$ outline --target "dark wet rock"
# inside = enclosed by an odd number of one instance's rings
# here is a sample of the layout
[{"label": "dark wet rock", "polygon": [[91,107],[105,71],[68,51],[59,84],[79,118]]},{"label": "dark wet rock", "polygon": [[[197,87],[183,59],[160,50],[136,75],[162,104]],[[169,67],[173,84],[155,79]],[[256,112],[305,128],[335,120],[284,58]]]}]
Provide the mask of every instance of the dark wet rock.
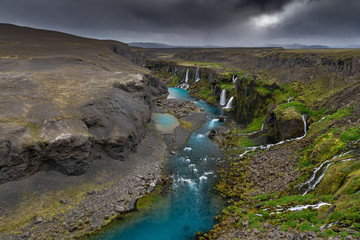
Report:
[{"label": "dark wet rock", "polygon": [[173,139],[174,143],[178,146],[182,144],[187,140],[190,135],[190,131],[180,126],[179,126],[174,129]]},{"label": "dark wet rock", "polygon": [[223,116],[219,116],[219,120],[220,122],[224,122],[225,121],[225,117]]},{"label": "dark wet rock", "polygon": [[212,139],[214,139],[216,134],[216,130],[212,129],[209,134],[209,138]]},{"label": "dark wet rock", "polygon": [[270,85],[258,86],[254,79],[246,78],[242,78],[237,80],[236,85],[235,108],[235,114],[237,122],[241,123],[246,125],[250,123],[254,117],[259,117],[267,112],[269,103],[268,99],[271,97],[271,91],[274,86]]}]

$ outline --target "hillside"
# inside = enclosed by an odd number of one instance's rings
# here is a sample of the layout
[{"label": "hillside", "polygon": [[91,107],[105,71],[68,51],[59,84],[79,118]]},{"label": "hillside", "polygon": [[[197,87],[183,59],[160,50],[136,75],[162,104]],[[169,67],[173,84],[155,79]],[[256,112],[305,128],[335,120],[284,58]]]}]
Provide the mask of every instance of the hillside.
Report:
[{"label": "hillside", "polygon": [[[359,238],[360,184],[358,180],[360,157],[360,49],[323,49],[289,50],[278,48],[236,48],[234,49],[206,49],[156,50],[158,57],[148,61],[147,66],[160,78],[167,82],[169,86],[180,86],[187,87],[193,97],[219,105],[220,96],[224,93],[226,103],[232,102],[227,110],[228,120],[226,127],[217,134],[216,139],[227,154],[227,159],[219,173],[221,178],[217,185],[217,189],[229,204],[217,218],[219,223],[210,232],[199,234],[199,239],[275,239],[279,238],[298,239]],[[189,81],[185,85],[185,77]]]},{"label": "hillside", "polygon": [[[154,130],[149,129],[151,117],[151,98],[167,94],[166,87],[151,76],[149,71],[135,64],[142,61],[146,51],[137,48],[133,49],[121,42],[89,39],[57,32],[0,24],[0,204],[0,239],[15,239],[27,236],[35,229],[43,233],[53,229],[52,222],[84,217],[74,213],[80,211],[89,215],[89,204],[96,208],[108,204],[121,194],[129,198],[117,204],[124,204],[123,211],[132,198],[138,199],[140,191],[147,191],[145,186],[140,186],[130,179],[135,175],[144,174],[147,182],[157,181],[160,177],[160,166],[166,150],[166,146]],[[85,225],[75,233],[89,232],[91,227],[97,227],[105,224],[104,216],[111,210],[115,215],[114,208],[92,213],[86,229]],[[114,186],[129,185],[135,190],[131,194],[115,190]],[[160,146],[149,154],[149,142],[155,142]],[[70,222],[68,226],[63,225],[62,236],[69,234]],[[100,215],[103,221],[95,221]],[[102,200],[107,194],[112,196]],[[137,154],[130,154],[136,150]]]}]

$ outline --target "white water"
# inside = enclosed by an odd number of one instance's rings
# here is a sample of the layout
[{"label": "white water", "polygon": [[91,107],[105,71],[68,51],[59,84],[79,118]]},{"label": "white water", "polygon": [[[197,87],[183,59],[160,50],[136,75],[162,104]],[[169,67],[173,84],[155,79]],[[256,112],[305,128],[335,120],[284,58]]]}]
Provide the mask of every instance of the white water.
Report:
[{"label": "white water", "polygon": [[195,78],[195,83],[200,81],[199,68],[197,68]]},{"label": "white water", "polygon": [[185,83],[188,84],[188,76],[189,70],[188,68],[186,72]]},{"label": "white water", "polygon": [[[274,144],[261,145],[252,147],[246,147],[242,149],[246,149],[248,150],[241,154],[240,153],[239,157],[243,157],[246,154],[252,151],[259,149],[264,150],[262,149],[266,149],[266,150],[273,146],[275,146],[283,144],[287,142],[291,142],[294,141],[299,140],[305,137],[307,133],[306,115],[307,114],[303,114],[302,117],[302,118],[304,125],[304,135],[300,136],[300,137],[284,140]],[[261,130],[258,130],[252,133],[263,130],[264,125],[263,123]]]},{"label": "white water", "polygon": [[[339,162],[343,162],[353,160],[355,159],[351,158],[339,161],[332,161],[332,160],[343,156],[351,152],[347,152],[333,157],[332,159],[324,161],[325,162],[321,163],[319,167],[315,168],[309,180],[296,186],[296,187],[300,189],[302,187],[307,185],[308,186],[304,193],[301,195],[305,195],[309,192],[315,190],[316,187],[321,181],[329,167],[335,163]],[[323,169],[320,175],[317,178],[318,172],[322,169]],[[327,164],[325,167],[323,166],[326,164]]]},{"label": "white water", "polygon": [[338,223],[340,221],[336,221],[328,224],[326,224],[320,227],[320,229],[327,228],[329,228],[334,225]]},{"label": "white water", "polygon": [[180,84],[176,87],[179,88],[184,89],[188,89],[189,88],[189,84],[185,83],[181,83],[183,84]]},{"label": "white water", "polygon": [[[276,212],[271,212],[270,215],[276,214],[288,211],[301,211],[310,207],[314,209],[317,209],[321,207],[322,206],[327,205],[331,205],[331,204],[323,202],[320,202],[320,203],[312,205],[300,205],[293,207],[291,207],[287,209],[281,208],[283,207],[279,205],[275,206],[278,208],[275,208]],[[264,209],[265,211],[268,209]]]},{"label": "white water", "polygon": [[300,205],[287,209],[287,211],[300,211],[306,209],[310,207],[316,209],[320,208],[322,206],[327,205],[331,205],[331,204],[323,202],[320,202],[320,203],[313,205]]},{"label": "white water", "polygon": [[218,120],[220,119],[211,119],[208,124],[210,128],[211,126],[211,128],[214,127],[215,123],[220,121]]},{"label": "white water", "polygon": [[223,106],[226,104],[226,91],[224,88],[221,92],[220,97],[220,105]]},{"label": "white water", "polygon": [[236,82],[238,78],[237,76],[236,78],[234,74],[232,77],[232,82],[235,83],[236,83]]},{"label": "white water", "polygon": [[287,104],[288,103],[294,98],[289,96],[287,100]]},{"label": "white water", "polygon": [[228,102],[226,106],[225,105],[224,109],[228,109],[232,108],[232,104],[233,100],[234,97],[231,97]]}]

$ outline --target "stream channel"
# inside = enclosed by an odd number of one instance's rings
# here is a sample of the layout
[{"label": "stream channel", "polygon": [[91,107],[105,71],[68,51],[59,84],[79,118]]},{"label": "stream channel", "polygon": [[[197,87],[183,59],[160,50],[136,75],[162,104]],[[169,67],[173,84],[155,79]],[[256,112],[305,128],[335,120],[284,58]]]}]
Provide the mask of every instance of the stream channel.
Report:
[{"label": "stream channel", "polygon": [[[224,205],[220,197],[214,194],[214,187],[217,180],[216,171],[216,163],[222,158],[223,154],[220,148],[208,138],[209,131],[223,124],[218,121],[219,114],[224,114],[223,110],[210,105],[203,101],[196,101],[190,97],[187,90],[176,88],[169,88],[170,93],[168,98],[176,98],[193,101],[200,107],[205,109],[205,113],[208,119],[201,127],[193,132],[185,144],[177,150],[176,155],[169,155],[166,166],[169,173],[173,179],[172,189],[166,196],[153,206],[146,212],[136,211],[129,214],[107,229],[99,235],[94,238],[98,240],[113,240],[117,239],[126,240],[134,239],[139,240],[163,240],[176,240],[193,239],[198,231],[207,232],[215,223],[215,216],[219,214]],[[156,124],[163,123],[164,127],[171,126],[171,118],[161,119]]]}]

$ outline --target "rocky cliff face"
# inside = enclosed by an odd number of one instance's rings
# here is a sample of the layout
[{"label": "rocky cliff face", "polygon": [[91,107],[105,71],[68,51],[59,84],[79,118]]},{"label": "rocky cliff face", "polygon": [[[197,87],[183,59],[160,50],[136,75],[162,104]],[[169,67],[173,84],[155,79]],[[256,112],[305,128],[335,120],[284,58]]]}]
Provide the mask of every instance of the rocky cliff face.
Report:
[{"label": "rocky cliff face", "polygon": [[257,69],[270,68],[275,68],[280,66],[284,66],[289,68],[293,68],[294,66],[307,67],[326,67],[329,72],[340,73],[344,75],[354,75],[360,73],[360,58],[349,55],[350,56],[330,56],[323,56],[316,54],[300,54],[288,52],[277,52],[266,55],[268,56],[258,58],[256,66]]},{"label": "rocky cliff face", "polygon": [[146,63],[146,67],[148,68],[156,74],[157,73],[163,74],[165,73],[168,75],[164,77],[175,76],[179,78],[177,84],[184,83],[185,81],[186,73],[188,70],[188,79],[190,84],[193,84],[196,80],[196,73],[198,72],[200,79],[206,79],[210,82],[214,82],[218,78],[219,74],[216,70],[208,68],[202,67],[198,67],[190,65],[189,66],[176,63],[172,61],[152,60],[148,60]]},{"label": "rocky cliff face", "polygon": [[304,135],[304,122],[300,113],[294,108],[290,108],[283,110],[278,108],[274,105],[272,105],[269,110],[269,112],[265,120],[264,127],[265,131],[270,138],[275,142],[279,142],[284,140],[291,139]]},{"label": "rocky cliff face", "polygon": [[261,86],[256,83],[254,79],[244,78],[240,78],[236,83],[236,104],[234,109],[236,116],[236,120],[240,123],[246,125],[252,121],[254,117],[259,117],[267,112],[271,97],[272,97],[272,91],[279,88],[278,84],[269,85],[265,84]]},{"label": "rocky cliff face", "polygon": [[[151,82],[146,76],[124,74],[112,79],[105,90],[104,85],[86,81],[84,84],[90,84],[94,95],[89,97],[90,89],[81,89],[86,95],[85,99],[80,99],[74,95],[70,98],[72,102],[65,105],[58,105],[52,104],[50,99],[43,101],[34,93],[30,96],[21,96],[26,99],[33,98],[26,103],[27,112],[23,109],[22,102],[14,96],[10,97],[8,104],[19,109],[19,115],[9,116],[14,110],[10,108],[2,110],[0,129],[1,136],[0,145],[0,152],[2,157],[0,161],[0,183],[26,176],[45,168],[55,169],[69,175],[78,175],[85,172],[89,162],[97,159],[97,151],[103,151],[115,159],[124,160],[132,149],[139,143],[144,135],[147,122],[150,121],[151,83],[154,83],[154,77]],[[2,94],[8,93],[6,88],[2,88]],[[17,95],[21,91],[15,91]]]},{"label": "rocky cliff face", "polygon": [[[131,61],[133,56],[130,48],[126,44],[80,38],[65,34],[4,25],[0,25],[0,37],[0,67],[0,183],[18,179],[44,169],[54,169],[68,175],[78,175],[85,172],[90,161],[98,160],[100,150],[115,159],[124,160],[132,149],[140,142],[145,133],[146,124],[150,119],[150,106],[152,95],[158,96],[167,93],[166,87],[145,69],[134,65]],[[22,52],[21,45],[28,46]]]}]

